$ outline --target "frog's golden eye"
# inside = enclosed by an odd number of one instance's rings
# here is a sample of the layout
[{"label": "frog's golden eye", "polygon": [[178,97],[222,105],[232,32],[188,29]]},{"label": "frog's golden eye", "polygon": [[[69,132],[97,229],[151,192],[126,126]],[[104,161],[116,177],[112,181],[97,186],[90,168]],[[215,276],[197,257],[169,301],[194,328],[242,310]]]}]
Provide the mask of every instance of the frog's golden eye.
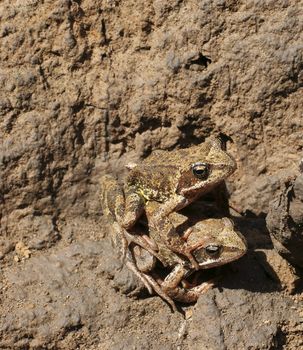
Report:
[{"label": "frog's golden eye", "polygon": [[209,166],[207,163],[199,162],[192,165],[192,171],[195,177],[196,177],[201,180],[205,180],[208,178],[210,171]]},{"label": "frog's golden eye", "polygon": [[222,249],[222,245],[210,244],[205,247],[199,248],[194,251],[193,250],[193,255],[198,263],[201,263],[208,260],[210,258],[214,259],[219,257],[221,253]]},{"label": "frog's golden eye", "polygon": [[219,245],[212,244],[205,247],[205,249],[206,253],[210,256],[214,256],[219,254],[221,250],[221,246]]}]

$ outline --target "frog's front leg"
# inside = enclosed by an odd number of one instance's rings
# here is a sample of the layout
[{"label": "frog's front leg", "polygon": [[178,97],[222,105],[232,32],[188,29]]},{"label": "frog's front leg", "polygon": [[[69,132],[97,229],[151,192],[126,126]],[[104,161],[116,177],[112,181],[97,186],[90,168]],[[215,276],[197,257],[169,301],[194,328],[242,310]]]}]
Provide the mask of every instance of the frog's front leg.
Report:
[{"label": "frog's front leg", "polygon": [[129,243],[125,243],[127,238],[129,242],[134,242],[147,249],[150,248],[155,253],[157,249],[157,245],[147,235],[141,235],[141,238],[137,242],[133,236],[134,235],[129,234],[124,227],[123,222],[125,218],[125,211],[126,213],[126,220],[130,228],[141,214],[144,208],[144,200],[131,189],[128,192],[126,196],[126,203],[125,205],[124,193],[122,188],[116,179],[110,175],[106,174],[100,180],[100,197],[104,215],[106,215],[111,222],[116,222],[120,225],[120,229],[116,228],[115,231],[120,233],[117,237],[113,237],[115,243],[119,236],[119,240],[123,243],[121,250],[125,251],[122,255],[124,258],[128,244]]},{"label": "frog's front leg", "polygon": [[125,207],[124,214],[122,222],[122,226],[127,230],[131,229],[135,224],[144,211],[145,205],[145,201],[144,197],[137,193],[133,187],[128,187],[130,188],[125,191]]},{"label": "frog's front leg", "polygon": [[209,289],[213,287],[214,283],[211,281],[207,282],[204,282],[201,284],[197,286],[190,289],[186,289],[181,287],[177,287],[174,289],[167,291],[166,292],[168,296],[175,300],[180,301],[178,302],[191,303],[196,302],[200,296],[208,291]]},{"label": "frog's front leg", "polygon": [[187,199],[183,196],[179,195],[174,195],[171,199],[164,203],[161,203],[153,214],[154,220],[158,221],[165,217],[168,217],[171,213],[176,212],[180,210],[189,204]]},{"label": "frog's front leg", "polygon": [[164,241],[167,246],[173,251],[177,253],[181,254],[187,257],[191,264],[194,269],[198,270],[199,266],[192,254],[192,248],[187,245],[186,240],[179,236],[179,235],[171,221],[169,217],[164,217],[157,221],[155,220],[155,216],[152,216],[149,220],[151,237],[157,242]]}]

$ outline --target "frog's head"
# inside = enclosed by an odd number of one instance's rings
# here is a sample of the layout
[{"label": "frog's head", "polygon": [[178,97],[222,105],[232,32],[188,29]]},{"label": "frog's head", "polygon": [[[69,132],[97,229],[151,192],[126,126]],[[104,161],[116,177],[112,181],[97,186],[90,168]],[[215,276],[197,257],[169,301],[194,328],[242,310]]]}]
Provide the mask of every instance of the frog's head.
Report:
[{"label": "frog's head", "polygon": [[184,150],[183,155],[184,161],[179,170],[179,177],[176,192],[181,195],[188,197],[193,196],[200,195],[207,192],[225,179],[235,171],[236,167],[236,163],[232,156],[229,155],[226,151],[222,149],[222,145],[220,140],[216,138],[209,138],[202,144]]},{"label": "frog's head", "polygon": [[222,265],[238,259],[246,253],[247,249],[246,240],[239,232],[235,231],[232,221],[226,217],[221,219],[208,219],[198,222],[193,228],[187,239],[187,245],[189,246],[193,256],[198,264],[200,269],[206,269]]}]

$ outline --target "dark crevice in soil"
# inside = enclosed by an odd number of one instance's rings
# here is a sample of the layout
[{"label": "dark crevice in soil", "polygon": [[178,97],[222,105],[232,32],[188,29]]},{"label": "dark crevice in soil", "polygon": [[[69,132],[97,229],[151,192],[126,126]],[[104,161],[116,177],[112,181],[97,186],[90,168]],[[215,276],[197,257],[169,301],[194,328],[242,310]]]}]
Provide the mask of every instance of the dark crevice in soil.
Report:
[{"label": "dark crevice in soil", "polygon": [[208,65],[212,63],[212,60],[208,57],[204,55],[201,53],[199,53],[199,55],[197,59],[193,59],[188,62],[185,66],[186,69],[189,69],[191,65],[197,65],[202,66],[206,68],[208,67]]}]

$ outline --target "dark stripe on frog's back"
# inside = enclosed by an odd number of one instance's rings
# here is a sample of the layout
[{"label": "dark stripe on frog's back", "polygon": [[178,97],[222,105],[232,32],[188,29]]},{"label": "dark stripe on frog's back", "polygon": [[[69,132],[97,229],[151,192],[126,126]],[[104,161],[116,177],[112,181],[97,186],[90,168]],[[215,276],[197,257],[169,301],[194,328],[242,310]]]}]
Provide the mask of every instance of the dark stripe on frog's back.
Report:
[{"label": "dark stripe on frog's back", "polygon": [[144,196],[146,200],[155,200],[160,202],[164,201],[170,197],[172,193],[175,193],[174,182],[175,184],[175,177],[178,176],[178,170],[176,167],[159,165],[160,166],[149,165],[139,166],[139,169],[133,169],[129,174],[127,182],[129,186],[134,187],[136,192]]}]

